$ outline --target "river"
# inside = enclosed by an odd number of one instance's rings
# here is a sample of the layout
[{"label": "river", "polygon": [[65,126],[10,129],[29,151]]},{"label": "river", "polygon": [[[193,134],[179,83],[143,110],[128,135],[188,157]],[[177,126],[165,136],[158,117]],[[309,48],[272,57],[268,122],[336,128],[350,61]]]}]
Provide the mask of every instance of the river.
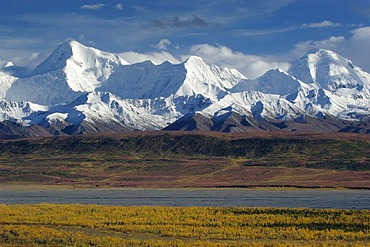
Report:
[{"label": "river", "polygon": [[299,208],[327,208],[350,209],[370,209],[370,190],[341,190],[287,189],[288,190],[280,189],[78,189],[22,190],[12,190],[0,188],[0,203],[5,204],[35,204],[42,203],[83,204],[132,206],[146,205],[151,206],[215,206],[238,207],[276,207]]}]

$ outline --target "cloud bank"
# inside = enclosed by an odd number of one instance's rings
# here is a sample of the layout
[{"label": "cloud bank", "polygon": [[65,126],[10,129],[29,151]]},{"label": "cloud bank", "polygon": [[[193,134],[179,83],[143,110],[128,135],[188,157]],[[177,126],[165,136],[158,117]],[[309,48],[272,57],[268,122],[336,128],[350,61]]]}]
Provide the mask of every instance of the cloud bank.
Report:
[{"label": "cloud bank", "polygon": [[[224,67],[235,68],[248,78],[252,79],[262,75],[262,74],[271,69],[280,68],[287,70],[292,62],[301,57],[314,48],[320,48],[332,50],[353,61],[355,65],[361,67],[366,71],[370,72],[370,63],[368,58],[370,57],[370,26],[355,29],[351,32],[352,36],[348,38],[341,36],[333,36],[323,40],[310,40],[297,43],[290,51],[269,56],[253,55],[233,50],[226,46],[220,45],[200,44],[196,44],[190,47],[186,54],[175,56],[166,51],[145,53],[129,52],[121,53],[121,56],[131,63],[141,62],[147,60],[152,60],[156,65],[168,60],[173,63],[181,62],[192,55],[200,56],[209,62]],[[172,45],[171,41],[167,39],[162,39],[153,47],[164,50],[170,45]]]},{"label": "cloud bank", "polygon": [[205,59],[205,60],[223,67],[235,68],[236,69],[248,78],[252,79],[262,75],[262,74],[271,69],[277,68],[288,69],[290,64],[286,62],[282,62],[277,59],[273,57],[265,56],[249,55],[238,51],[234,51],[226,46],[214,46],[207,44],[199,44],[191,47],[190,51],[190,55],[196,55],[201,57]]},{"label": "cloud bank", "polygon": [[188,54],[182,55],[178,58],[166,51],[142,53],[130,51],[118,54],[127,61],[132,64],[150,60],[155,64],[160,64],[166,61],[173,63],[179,63],[185,61],[189,56],[194,55],[202,57],[206,61],[210,62],[222,67],[234,68],[236,69],[248,78],[252,79],[262,75],[268,70],[276,68],[288,69],[290,64],[286,62],[279,62],[273,57],[250,55],[241,52],[235,51],[225,46],[215,46],[207,44],[198,44],[191,47]]}]

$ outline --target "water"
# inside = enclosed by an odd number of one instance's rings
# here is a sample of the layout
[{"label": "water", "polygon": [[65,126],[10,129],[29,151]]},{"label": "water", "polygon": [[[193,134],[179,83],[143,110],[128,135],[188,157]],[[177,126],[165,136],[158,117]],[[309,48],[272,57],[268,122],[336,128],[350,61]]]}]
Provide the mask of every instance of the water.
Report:
[{"label": "water", "polygon": [[80,189],[46,190],[9,190],[0,188],[0,203],[5,204],[33,204],[42,203],[83,204],[113,205],[128,206],[140,205],[157,206],[201,206],[254,207],[277,207],[300,208],[327,208],[350,209],[370,209],[370,190],[286,190],[264,189],[259,190],[245,189],[94,189],[88,190]]}]

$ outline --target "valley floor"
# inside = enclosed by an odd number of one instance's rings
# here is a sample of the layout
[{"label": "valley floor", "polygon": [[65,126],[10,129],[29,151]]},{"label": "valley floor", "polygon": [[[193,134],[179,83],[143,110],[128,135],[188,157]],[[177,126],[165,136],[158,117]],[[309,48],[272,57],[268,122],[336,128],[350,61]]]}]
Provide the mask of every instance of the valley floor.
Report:
[{"label": "valley floor", "polygon": [[[241,187],[286,187],[309,188],[347,188],[370,189],[370,171],[337,170],[333,169],[317,169],[301,167],[292,167],[264,165],[248,165],[248,161],[239,161],[224,159],[184,160],[158,159],[146,159],[137,161],[125,160],[125,162],[134,163],[129,165],[116,165],[104,164],[95,169],[96,162],[74,165],[74,169],[69,169],[63,166],[59,167],[46,166],[40,167],[29,166],[13,169],[3,168],[1,176],[2,184],[23,185],[50,185],[84,187],[136,187],[159,188],[178,188]],[[63,160],[48,160],[48,162],[65,162],[69,160],[63,157]]]}]

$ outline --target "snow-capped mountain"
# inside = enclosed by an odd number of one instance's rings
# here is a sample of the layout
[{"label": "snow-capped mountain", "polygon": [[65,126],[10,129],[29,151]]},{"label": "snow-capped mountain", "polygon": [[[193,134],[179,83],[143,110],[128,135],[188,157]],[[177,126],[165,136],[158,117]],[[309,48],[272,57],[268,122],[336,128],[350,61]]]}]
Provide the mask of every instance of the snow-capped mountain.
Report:
[{"label": "snow-capped mountain", "polygon": [[324,110],[330,114],[341,119],[356,120],[364,120],[369,119],[370,101],[370,74],[364,71],[360,68],[353,65],[351,61],[331,51],[320,49],[315,52],[307,54],[292,65],[288,72],[297,78],[311,85],[315,86],[316,89],[307,93],[296,100],[303,102],[303,96],[307,98],[312,98],[315,105],[319,105]]},{"label": "snow-capped mountain", "polygon": [[354,66],[351,61],[329,50],[320,49],[315,52],[307,54],[291,66],[288,72],[292,75],[306,83],[310,83],[317,84],[317,86],[330,91],[340,93],[341,89],[348,90],[362,90],[365,85],[365,91],[368,91],[370,83],[370,75],[359,68]]},{"label": "snow-capped mountain", "polygon": [[30,135],[90,133],[99,132],[120,132],[136,130],[154,130],[165,129],[234,131],[269,130],[337,131],[342,130],[370,132],[366,127],[370,119],[370,75],[352,64],[352,62],[331,51],[319,50],[309,53],[294,63],[288,71],[279,69],[270,70],[257,79],[249,80],[235,69],[221,68],[194,56],[179,64],[164,63],[156,66],[149,61],[130,65],[122,58],[114,54],[87,47],[75,41],[70,41],[62,44],[44,61],[26,76],[17,76],[17,73],[11,73],[16,66],[9,64],[0,71],[0,121],[7,121],[6,127],[13,123],[25,127],[20,133],[27,133],[27,129],[33,126]]},{"label": "snow-capped mountain", "polygon": [[67,103],[72,101],[81,95],[85,92],[92,92],[105,81],[107,80],[117,67],[129,64],[125,60],[116,55],[107,52],[103,52],[91,47],[87,47],[75,41],[70,41],[62,44],[44,61],[32,72],[30,77],[18,79],[13,84],[11,88],[7,91],[5,99],[12,101],[28,101],[39,104],[48,105]]}]

